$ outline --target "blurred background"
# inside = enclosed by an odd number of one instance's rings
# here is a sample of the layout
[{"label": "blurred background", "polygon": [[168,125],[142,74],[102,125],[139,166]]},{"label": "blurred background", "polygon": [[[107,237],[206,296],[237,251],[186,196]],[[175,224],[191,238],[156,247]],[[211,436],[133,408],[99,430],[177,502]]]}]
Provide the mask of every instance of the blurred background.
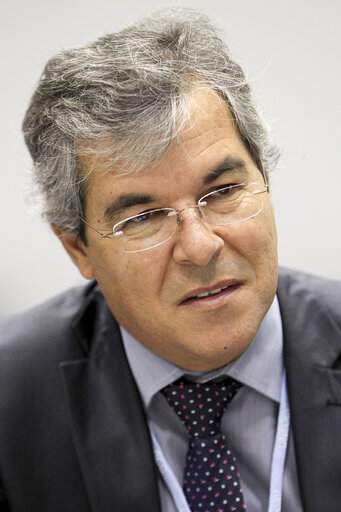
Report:
[{"label": "blurred background", "polygon": [[0,206],[1,244],[0,261],[1,265],[0,314],[22,311],[71,286],[84,282],[48,226],[31,210],[27,200],[28,190],[28,173],[31,163],[21,135],[22,118],[42,69],[48,58],[63,48],[82,45],[105,33],[115,31],[161,7],[176,5],[194,7],[205,12],[221,27],[234,56],[244,67],[263,112],[282,151],[281,161],[272,179],[272,192],[278,226],[280,264],[331,278],[341,279],[340,251],[341,247],[341,173],[339,161],[340,133],[340,40],[341,3],[337,0],[237,0],[203,0],[175,2],[126,0],[11,0],[0,0],[1,75],[0,117],[1,169]]}]

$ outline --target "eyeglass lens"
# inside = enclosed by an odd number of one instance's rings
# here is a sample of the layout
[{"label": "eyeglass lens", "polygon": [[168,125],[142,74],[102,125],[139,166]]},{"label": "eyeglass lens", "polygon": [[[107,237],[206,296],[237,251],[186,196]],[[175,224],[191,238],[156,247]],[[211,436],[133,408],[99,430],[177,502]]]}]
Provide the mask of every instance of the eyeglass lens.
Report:
[{"label": "eyeglass lens", "polygon": [[[263,184],[255,182],[247,184],[233,185],[216,190],[204,196],[199,200],[198,207],[203,215],[206,222],[216,225],[225,225],[237,223],[251,218],[257,215],[262,211],[263,205],[263,192],[267,191]],[[170,239],[176,231],[178,223],[178,216],[174,215],[175,210],[168,208],[162,208],[145,212],[122,221],[115,225],[114,234],[120,232],[124,252],[136,252],[154,247],[163,243]],[[172,211],[173,215],[169,215]]]}]

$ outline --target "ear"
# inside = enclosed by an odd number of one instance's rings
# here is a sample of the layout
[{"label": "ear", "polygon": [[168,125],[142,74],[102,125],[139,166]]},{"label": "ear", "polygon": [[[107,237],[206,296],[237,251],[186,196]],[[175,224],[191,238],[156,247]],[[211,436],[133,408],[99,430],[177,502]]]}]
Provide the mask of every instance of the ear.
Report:
[{"label": "ear", "polygon": [[58,237],[64,248],[74,263],[78,268],[80,272],[86,279],[90,279],[94,278],[94,274],[91,263],[89,259],[87,248],[81,240],[75,235],[62,231],[53,224],[51,224],[51,227],[56,236]]}]

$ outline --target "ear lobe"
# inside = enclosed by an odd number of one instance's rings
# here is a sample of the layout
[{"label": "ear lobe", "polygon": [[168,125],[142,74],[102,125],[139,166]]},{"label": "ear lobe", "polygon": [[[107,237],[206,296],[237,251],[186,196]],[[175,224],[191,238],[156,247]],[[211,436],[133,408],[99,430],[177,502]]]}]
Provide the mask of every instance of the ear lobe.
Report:
[{"label": "ear lobe", "polygon": [[74,263],[78,268],[83,277],[87,279],[92,279],[95,277],[89,257],[87,249],[83,242],[76,235],[65,232],[56,227],[53,223],[51,227],[56,236],[58,237],[64,248]]}]

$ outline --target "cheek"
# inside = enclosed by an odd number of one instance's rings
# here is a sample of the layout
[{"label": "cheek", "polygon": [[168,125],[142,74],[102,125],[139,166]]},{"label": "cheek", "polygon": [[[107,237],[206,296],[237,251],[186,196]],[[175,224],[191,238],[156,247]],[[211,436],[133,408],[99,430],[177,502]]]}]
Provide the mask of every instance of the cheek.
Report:
[{"label": "cheek", "polygon": [[108,303],[111,304],[115,294],[121,295],[121,291],[124,289],[124,280],[127,275],[129,270],[121,253],[116,250],[111,240],[107,239],[93,242],[91,240],[88,247],[88,255],[94,272],[94,276],[98,283]]},{"label": "cheek", "polygon": [[260,255],[260,259],[263,260],[270,256],[269,265],[277,255],[277,239],[276,226],[274,217],[273,208],[270,198],[268,197],[262,212],[250,222],[249,228],[253,233],[249,234],[251,240],[251,244],[254,246],[254,250]]},{"label": "cheek", "polygon": [[250,238],[252,241],[249,247],[250,255],[250,262],[255,273],[257,293],[262,303],[271,303],[277,287],[278,268],[277,247],[277,237],[276,228],[273,217],[269,211],[268,215],[264,215],[262,221],[258,223],[254,230],[254,236]]},{"label": "cheek", "polygon": [[251,220],[241,224],[236,224],[231,226],[230,235],[227,239],[227,244],[230,244],[237,253],[243,258],[245,263],[250,267],[257,278],[261,277],[266,279],[270,275],[276,275],[278,263],[277,258],[277,237],[275,224],[271,208],[265,210],[258,216]]},{"label": "cheek", "polygon": [[231,226],[229,235],[226,239],[228,245],[229,245],[243,257],[253,266],[259,263],[257,261],[262,261],[271,243],[271,237],[258,225],[253,221],[251,221],[242,226],[235,225]]},{"label": "cheek", "polygon": [[146,302],[150,303],[154,299],[158,297],[158,291],[162,285],[163,275],[163,258],[158,259],[158,254],[145,253],[127,254],[120,251],[111,250],[107,247],[102,247],[102,250],[97,250],[92,253],[92,263],[98,283],[108,302],[112,305],[115,303],[115,309],[122,307],[138,307],[140,310]]}]

